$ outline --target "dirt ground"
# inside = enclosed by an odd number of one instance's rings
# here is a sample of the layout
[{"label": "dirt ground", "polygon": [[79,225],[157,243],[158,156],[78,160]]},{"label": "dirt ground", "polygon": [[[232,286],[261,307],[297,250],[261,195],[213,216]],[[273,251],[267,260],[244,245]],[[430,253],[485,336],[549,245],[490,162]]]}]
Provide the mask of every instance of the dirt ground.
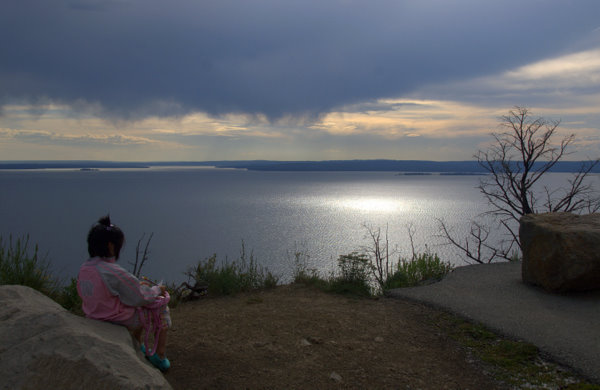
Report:
[{"label": "dirt ground", "polygon": [[391,298],[369,299],[357,299],[324,293],[308,287],[289,285],[270,290],[224,298],[205,298],[198,301],[181,304],[172,310],[173,328],[169,334],[168,355],[173,367],[164,375],[175,389],[480,389],[498,389],[503,387],[487,375],[481,365],[445,333],[440,323],[441,312],[423,305]]}]

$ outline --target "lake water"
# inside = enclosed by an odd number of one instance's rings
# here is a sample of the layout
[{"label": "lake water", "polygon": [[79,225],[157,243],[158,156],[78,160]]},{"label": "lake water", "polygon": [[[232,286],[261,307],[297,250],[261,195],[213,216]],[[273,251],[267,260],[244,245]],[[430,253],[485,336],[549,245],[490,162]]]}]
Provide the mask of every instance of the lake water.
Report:
[{"label": "lake water", "polygon": [[[294,252],[300,251],[309,256],[309,266],[327,272],[332,269],[338,256],[349,253],[369,244],[366,225],[388,231],[389,244],[405,256],[412,254],[407,229],[409,224],[413,225],[416,249],[421,252],[426,246],[445,260],[461,266],[465,264],[453,247],[442,244],[437,220],[442,219],[460,237],[466,236],[469,220],[488,208],[477,188],[479,176],[409,176],[386,172],[264,172],[203,168],[153,168],[148,169],[85,171],[71,170],[0,171],[0,234],[5,238],[29,235],[31,243],[37,243],[41,253],[47,253],[55,273],[63,277],[75,276],[81,263],[87,258],[86,236],[90,227],[100,216],[110,213],[113,222],[122,228],[127,240],[119,261],[127,269],[135,258],[136,243],[144,235],[154,234],[150,247],[150,257],[143,273],[151,278],[179,281],[185,279],[184,272],[188,267],[216,253],[221,260],[233,260],[239,257],[243,242],[248,255],[252,253],[256,261],[288,281],[294,269]],[[553,174],[548,177],[553,180],[564,180],[564,174]]]}]

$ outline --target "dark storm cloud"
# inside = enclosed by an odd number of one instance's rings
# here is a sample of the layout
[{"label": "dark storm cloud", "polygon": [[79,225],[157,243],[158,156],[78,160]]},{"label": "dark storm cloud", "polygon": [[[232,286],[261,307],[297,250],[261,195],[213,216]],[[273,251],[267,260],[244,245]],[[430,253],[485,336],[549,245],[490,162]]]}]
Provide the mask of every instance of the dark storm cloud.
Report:
[{"label": "dark storm cloud", "polygon": [[197,111],[219,114],[230,112],[261,113],[273,118],[289,115],[315,115],[346,104],[401,95],[425,84],[456,80],[500,71],[559,53],[580,42],[599,25],[600,3],[596,0],[555,1],[523,0],[482,1],[468,0],[383,0],[365,1],[343,0],[169,0],[3,0],[0,4],[0,105],[18,101],[31,103],[53,101],[81,107],[91,104],[101,107],[100,114],[125,119],[156,115],[176,115]]}]

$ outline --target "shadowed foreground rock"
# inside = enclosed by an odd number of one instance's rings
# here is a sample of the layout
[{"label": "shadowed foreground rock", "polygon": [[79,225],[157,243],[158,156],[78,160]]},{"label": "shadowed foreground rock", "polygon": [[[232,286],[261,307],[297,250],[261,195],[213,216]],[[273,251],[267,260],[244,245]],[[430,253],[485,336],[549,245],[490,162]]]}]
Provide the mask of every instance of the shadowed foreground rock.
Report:
[{"label": "shadowed foreground rock", "polygon": [[520,238],[523,252],[522,275],[524,282],[540,286],[551,292],[586,291],[600,289],[600,214],[577,215],[569,213],[546,213],[544,214],[531,214],[522,217],[520,221]]},{"label": "shadowed foreground rock", "polygon": [[133,345],[133,340],[125,328],[107,323],[83,318],[71,314],[56,303],[42,294],[30,288],[22,286],[0,286],[0,376],[3,389],[172,389],[160,372],[149,365]]}]

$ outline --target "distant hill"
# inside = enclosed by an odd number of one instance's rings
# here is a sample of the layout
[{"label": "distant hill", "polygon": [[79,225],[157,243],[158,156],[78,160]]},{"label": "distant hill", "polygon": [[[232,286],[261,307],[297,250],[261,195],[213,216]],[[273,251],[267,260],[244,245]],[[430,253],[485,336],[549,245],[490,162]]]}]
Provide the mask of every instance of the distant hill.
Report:
[{"label": "distant hill", "polygon": [[[234,168],[258,171],[383,171],[416,174],[430,173],[451,174],[483,174],[488,173],[475,161],[436,161],[414,160],[383,160],[339,160],[317,161],[275,161],[263,160],[241,161],[155,162],[122,162],[100,161],[8,161],[0,162],[0,169],[81,169],[124,168],[145,168],[161,166],[212,166],[220,168]],[[551,172],[577,172],[585,162],[579,161],[564,161],[556,164]],[[592,172],[600,174],[600,166],[596,166]]]},{"label": "distant hill", "polygon": [[459,161],[443,162],[411,160],[331,160],[329,161],[309,161],[277,162],[271,161],[266,163],[254,162],[248,164],[244,162],[236,163],[234,166],[251,170],[278,171],[382,171],[423,173],[428,172],[483,172],[480,166],[474,161]]},{"label": "distant hill", "polygon": [[[212,162],[214,166],[226,168],[241,168],[260,171],[386,171],[410,173],[427,173],[484,174],[488,172],[481,167],[477,161],[436,161],[414,160],[331,160],[327,161],[234,161]],[[551,172],[577,172],[585,162],[579,161],[566,161],[557,163],[553,168]],[[600,166],[596,166],[592,172],[600,173]]]},{"label": "distant hill", "polygon": [[63,161],[0,161],[0,169],[18,169],[22,170],[39,169],[85,169],[132,168],[150,168],[150,163],[134,162],[121,162],[103,161],[71,160],[65,160]]}]

